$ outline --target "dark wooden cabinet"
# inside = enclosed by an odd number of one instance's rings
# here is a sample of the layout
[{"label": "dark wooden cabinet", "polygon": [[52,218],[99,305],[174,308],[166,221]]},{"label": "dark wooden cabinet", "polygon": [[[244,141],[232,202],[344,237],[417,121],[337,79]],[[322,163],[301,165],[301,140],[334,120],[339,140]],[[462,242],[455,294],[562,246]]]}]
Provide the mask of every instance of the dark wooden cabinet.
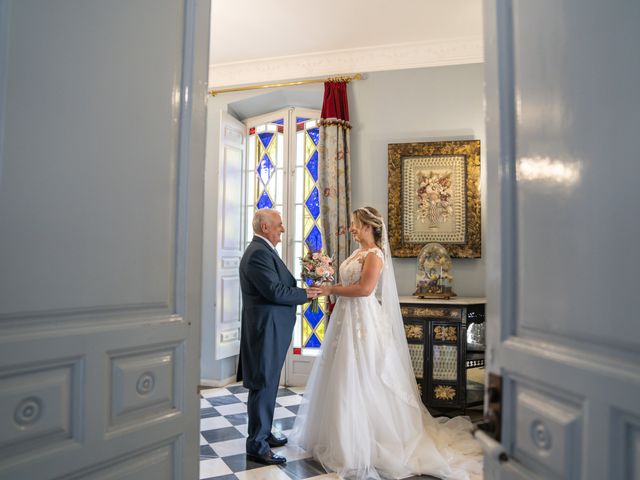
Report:
[{"label": "dark wooden cabinet", "polygon": [[480,335],[475,335],[468,341],[468,328],[473,328],[472,334],[481,332],[484,327],[485,317],[485,298],[473,298],[455,297],[450,300],[423,300],[413,297],[400,297],[402,314],[413,367],[424,404],[431,410],[440,412],[450,410],[464,410],[468,407],[482,404],[484,393],[484,342]]}]

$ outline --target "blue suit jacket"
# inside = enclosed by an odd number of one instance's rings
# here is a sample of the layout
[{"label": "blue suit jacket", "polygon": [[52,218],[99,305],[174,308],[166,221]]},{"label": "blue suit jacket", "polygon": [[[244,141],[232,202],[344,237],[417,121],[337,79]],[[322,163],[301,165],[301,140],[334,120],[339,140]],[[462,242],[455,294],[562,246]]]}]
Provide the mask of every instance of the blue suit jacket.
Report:
[{"label": "blue suit jacket", "polygon": [[307,301],[306,289],[297,288],[295,279],[279,256],[265,241],[255,236],[242,257],[239,269],[243,304],[242,308],[240,358],[238,369],[238,380],[242,380],[245,388],[254,389],[264,388],[267,382],[277,382],[290,344],[295,323],[296,306]]}]

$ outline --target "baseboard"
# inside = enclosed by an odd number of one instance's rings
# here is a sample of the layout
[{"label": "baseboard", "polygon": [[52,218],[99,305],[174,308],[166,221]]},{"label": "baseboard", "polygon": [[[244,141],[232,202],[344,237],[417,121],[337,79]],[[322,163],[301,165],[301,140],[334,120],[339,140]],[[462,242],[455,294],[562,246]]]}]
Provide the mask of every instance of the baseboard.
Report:
[{"label": "baseboard", "polygon": [[236,375],[234,375],[224,379],[208,379],[202,378],[200,381],[199,387],[211,388],[214,387],[224,387],[231,384],[236,383]]}]

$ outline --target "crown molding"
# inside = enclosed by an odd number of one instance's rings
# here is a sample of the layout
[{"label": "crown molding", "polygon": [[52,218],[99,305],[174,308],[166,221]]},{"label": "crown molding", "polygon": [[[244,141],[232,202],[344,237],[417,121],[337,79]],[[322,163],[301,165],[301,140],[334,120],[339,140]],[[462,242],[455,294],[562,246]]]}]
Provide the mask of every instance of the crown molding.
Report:
[{"label": "crown molding", "polygon": [[482,36],[473,36],[448,39],[328,51],[299,55],[265,58],[247,61],[209,65],[209,80],[210,88],[218,88],[245,85],[250,84],[345,74],[355,72],[371,72],[476,63],[483,63],[483,47]]}]

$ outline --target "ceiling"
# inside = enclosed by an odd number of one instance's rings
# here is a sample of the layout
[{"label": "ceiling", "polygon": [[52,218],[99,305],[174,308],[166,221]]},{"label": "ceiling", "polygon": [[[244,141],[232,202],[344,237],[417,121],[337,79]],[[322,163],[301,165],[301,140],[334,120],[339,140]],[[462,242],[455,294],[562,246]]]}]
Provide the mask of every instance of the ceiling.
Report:
[{"label": "ceiling", "polygon": [[326,0],[319,2],[293,0],[212,0],[211,53],[211,84],[219,86],[271,80],[353,72],[392,69],[396,63],[399,68],[475,62],[482,61],[482,31],[481,2],[476,0]]}]

